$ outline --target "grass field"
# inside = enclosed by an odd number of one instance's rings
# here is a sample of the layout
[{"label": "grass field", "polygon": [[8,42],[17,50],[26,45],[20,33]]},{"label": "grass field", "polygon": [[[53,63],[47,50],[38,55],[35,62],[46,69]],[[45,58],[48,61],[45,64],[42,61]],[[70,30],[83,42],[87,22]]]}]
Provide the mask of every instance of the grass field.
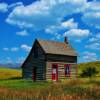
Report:
[{"label": "grass field", "polygon": [[100,61],[98,61],[94,62],[82,63],[78,64],[78,73],[79,75],[82,71],[83,70],[87,68],[85,67],[95,67],[99,73],[95,76],[100,77]]},{"label": "grass field", "polygon": [[21,77],[21,70],[13,69],[8,68],[0,67],[0,79],[7,79],[12,78]]},{"label": "grass field", "polygon": [[[66,81],[54,83],[50,82],[34,82],[31,80],[27,80],[21,79],[21,70],[11,69],[4,68],[0,68],[0,100],[100,100],[100,77],[98,76],[90,78],[78,78],[73,80],[71,79],[67,79]],[[80,67],[79,72],[81,72],[82,68],[81,69]]]},{"label": "grass field", "polygon": [[10,79],[8,80],[4,80],[0,81],[0,100],[100,100],[100,80],[99,78],[95,79],[93,78],[91,79],[85,78],[83,79],[69,80],[61,82],[56,83],[48,82],[37,82],[33,83],[31,80],[13,79],[15,80]]}]

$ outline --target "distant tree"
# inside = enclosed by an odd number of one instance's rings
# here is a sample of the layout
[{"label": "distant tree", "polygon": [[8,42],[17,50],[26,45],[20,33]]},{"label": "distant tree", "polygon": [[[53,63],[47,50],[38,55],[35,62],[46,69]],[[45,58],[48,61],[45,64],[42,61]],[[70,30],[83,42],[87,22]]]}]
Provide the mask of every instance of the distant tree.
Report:
[{"label": "distant tree", "polygon": [[95,67],[87,67],[87,68],[83,70],[80,76],[83,77],[91,77],[97,74],[98,72]]}]

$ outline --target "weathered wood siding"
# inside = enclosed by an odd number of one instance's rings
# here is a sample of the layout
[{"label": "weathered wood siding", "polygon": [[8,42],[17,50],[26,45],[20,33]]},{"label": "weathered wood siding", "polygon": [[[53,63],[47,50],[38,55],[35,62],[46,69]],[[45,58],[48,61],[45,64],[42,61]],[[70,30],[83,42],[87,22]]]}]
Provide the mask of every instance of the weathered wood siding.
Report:
[{"label": "weathered wood siding", "polygon": [[[76,68],[77,70],[77,64],[76,63],[72,63],[60,62],[53,62],[47,61],[46,66],[47,66],[46,69],[46,80],[52,80],[52,64],[58,64],[58,80],[60,80],[70,78],[75,78],[77,74]],[[71,66],[71,76],[69,77],[65,77],[65,69],[64,65],[66,64],[70,64]]]},{"label": "weathered wood siding", "polygon": [[77,56],[71,56],[61,55],[51,54],[47,54],[46,57],[47,61],[60,62],[72,63],[76,63],[77,61]]},{"label": "weathered wood siding", "polygon": [[[37,69],[36,74],[36,78],[37,82],[39,80],[45,80],[46,77],[45,72],[46,74],[45,70],[46,71],[45,56],[44,52],[40,46],[36,41],[35,44],[30,53],[22,67],[23,70],[22,71],[23,78],[32,78],[32,76],[34,68],[35,66]],[[38,57],[36,59],[34,56],[34,50],[35,48],[38,53]]]},{"label": "weathered wood siding", "polygon": [[55,55],[51,54],[47,54],[46,57],[47,60],[46,65],[46,79],[48,80],[52,80],[52,64],[58,64],[58,80],[67,78],[69,77],[65,77],[65,69],[64,65],[66,64],[70,64],[71,66],[70,65],[71,69],[71,77],[70,78],[76,77],[77,73],[77,69],[76,71],[77,67],[77,57],[75,56],[69,56],[57,55],[53,54]]}]

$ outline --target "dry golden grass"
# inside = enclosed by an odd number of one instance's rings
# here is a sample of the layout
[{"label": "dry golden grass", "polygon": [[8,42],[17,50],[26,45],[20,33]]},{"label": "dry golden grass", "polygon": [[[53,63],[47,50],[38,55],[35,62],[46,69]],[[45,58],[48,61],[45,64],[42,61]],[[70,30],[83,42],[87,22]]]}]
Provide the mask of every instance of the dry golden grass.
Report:
[{"label": "dry golden grass", "polygon": [[[90,89],[85,91],[82,95],[78,93],[66,94],[62,94],[64,93],[57,95],[52,95],[51,90],[49,93],[45,93],[49,90],[46,91],[45,89],[43,90],[33,90],[35,91],[31,90],[26,90],[22,91],[22,90],[20,91],[16,90],[12,90],[5,88],[0,88],[0,100],[99,100],[100,96],[100,87],[99,89],[97,88]],[[56,92],[58,91],[59,93],[59,90],[55,90]]]},{"label": "dry golden grass", "polygon": [[8,68],[0,68],[0,79],[5,79],[17,77],[21,77],[21,70],[12,69]]},{"label": "dry golden grass", "polygon": [[[94,83],[90,83],[94,80],[90,81],[76,80],[69,80],[71,81],[67,81],[63,83],[54,83],[56,84],[51,83],[51,85],[46,87],[38,88],[20,89],[22,90],[18,89],[3,87],[0,87],[0,100],[100,100],[100,86],[98,85],[100,82],[100,81],[95,81]],[[93,86],[83,87],[86,86],[88,84],[92,85]],[[39,84],[41,83],[36,83]],[[34,83],[33,84],[34,86]]]}]

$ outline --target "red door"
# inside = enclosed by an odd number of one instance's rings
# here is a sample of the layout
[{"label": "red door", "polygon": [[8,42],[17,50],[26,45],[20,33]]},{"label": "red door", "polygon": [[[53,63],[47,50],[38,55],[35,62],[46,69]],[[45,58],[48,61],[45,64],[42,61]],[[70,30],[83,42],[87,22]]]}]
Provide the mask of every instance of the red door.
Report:
[{"label": "red door", "polygon": [[35,80],[36,82],[36,66],[33,70],[32,78],[34,82]]},{"label": "red door", "polygon": [[58,79],[58,65],[56,64],[52,64],[52,79],[53,81],[57,81]]}]

